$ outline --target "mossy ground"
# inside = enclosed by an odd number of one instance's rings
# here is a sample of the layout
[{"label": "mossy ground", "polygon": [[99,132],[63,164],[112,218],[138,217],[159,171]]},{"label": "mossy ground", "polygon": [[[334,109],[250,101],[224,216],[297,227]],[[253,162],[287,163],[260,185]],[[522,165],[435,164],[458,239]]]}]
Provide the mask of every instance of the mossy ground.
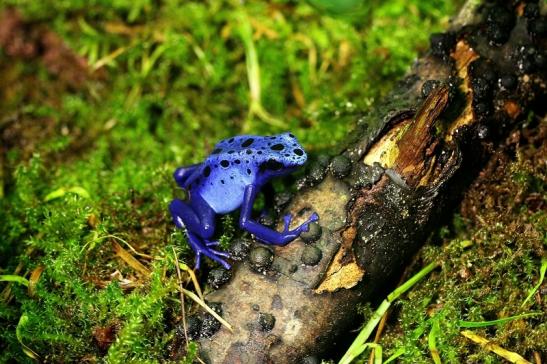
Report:
[{"label": "mossy ground", "polygon": [[[154,362],[174,359],[172,345],[176,332],[173,322],[179,321],[173,249],[190,265],[193,259],[181,233],[172,226],[165,207],[178,192],[170,176],[175,167],[200,161],[220,138],[244,132],[262,134],[292,130],[311,153],[333,149],[358,119],[403,74],[419,52],[426,49],[429,34],[444,28],[457,2],[396,0],[375,5],[373,15],[343,20],[322,14],[307,4],[285,1],[251,2],[242,7],[235,1],[104,1],[2,1],[0,12],[14,6],[25,20],[0,23],[0,34],[7,34],[0,49],[0,172],[0,273],[29,277],[31,289],[16,283],[0,283],[0,362],[31,362],[24,345],[49,362],[97,361]],[[454,320],[484,320],[531,311],[545,311],[545,301],[532,300],[520,308],[521,301],[538,278],[539,262],[545,243],[545,214],[535,207],[539,200],[533,193],[544,194],[545,174],[527,157],[509,163],[511,176],[501,177],[510,193],[522,190],[520,203],[489,194],[493,200],[481,200],[481,185],[467,197],[468,207],[476,206],[484,223],[463,211],[449,244],[425,248],[423,260],[443,260],[443,268],[397,307],[400,324],[387,331],[383,343],[388,353],[404,345],[408,362],[430,360],[424,337],[436,319],[442,328],[437,345],[445,361],[469,356],[472,361],[499,361],[459,336]],[[536,317],[478,331],[497,340],[502,346],[530,355],[545,339],[545,323]],[[137,271],[113,254],[114,241],[129,251],[128,244],[146,256],[136,256],[151,275]],[[250,77],[246,64],[251,37],[258,56],[260,79]],[[250,83],[259,81],[263,114],[252,107]],[[465,239],[473,243],[466,249],[460,245]]]}]

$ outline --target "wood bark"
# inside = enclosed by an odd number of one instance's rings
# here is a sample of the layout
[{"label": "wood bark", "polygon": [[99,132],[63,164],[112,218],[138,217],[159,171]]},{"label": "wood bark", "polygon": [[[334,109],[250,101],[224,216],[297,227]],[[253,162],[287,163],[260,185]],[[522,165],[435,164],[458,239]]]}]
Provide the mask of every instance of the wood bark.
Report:
[{"label": "wood bark", "polygon": [[[414,64],[410,73],[381,104],[376,106],[352,133],[341,154],[351,160],[352,172],[343,178],[336,178],[330,171],[319,184],[301,188],[287,210],[296,216],[294,224],[299,224],[314,210],[320,215],[321,238],[314,243],[323,255],[318,265],[303,265],[301,259],[306,243],[299,239],[286,246],[273,249],[273,264],[260,272],[248,261],[236,263],[230,283],[206,296],[208,301],[222,303],[222,315],[234,328],[234,333],[223,328],[210,338],[200,340],[200,357],[212,363],[298,363],[307,355],[323,356],[343,334],[347,335],[362,318],[357,316],[357,304],[373,299],[379,300],[396,278],[439,221],[452,207],[486,156],[488,148],[510,130],[532,109],[541,110],[538,100],[545,99],[545,66],[541,67],[541,55],[545,48],[545,35],[535,34],[530,24],[533,20],[525,16],[523,2],[507,8],[514,16],[509,38],[501,42],[492,33],[499,24],[487,17],[501,4],[483,6],[466,5],[446,33],[432,37],[432,49]],[[260,316],[272,314],[276,321],[271,330],[260,323]]]}]

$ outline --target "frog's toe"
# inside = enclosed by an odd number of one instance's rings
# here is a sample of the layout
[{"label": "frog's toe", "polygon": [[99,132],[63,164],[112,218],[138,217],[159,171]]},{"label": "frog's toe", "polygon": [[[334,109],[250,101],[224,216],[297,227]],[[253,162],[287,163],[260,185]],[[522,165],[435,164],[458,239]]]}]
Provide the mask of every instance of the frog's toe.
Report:
[{"label": "frog's toe", "polygon": [[202,253],[211,259],[221,264],[224,268],[229,269],[231,268],[230,264],[229,264],[223,259],[221,258],[230,258],[229,254],[225,252],[212,249],[208,248],[202,250]]},{"label": "frog's toe", "polygon": [[206,246],[209,247],[215,246],[219,245],[219,241],[206,241]]},{"label": "frog's toe", "polygon": [[[224,268],[228,270],[231,269],[231,265],[225,261],[226,260],[219,258],[216,254],[215,256],[210,258],[214,260],[221,264]],[[229,257],[228,255],[227,258]],[[223,254],[222,256],[224,256]]]},{"label": "frog's toe", "polygon": [[230,257],[229,253],[212,249],[210,249],[211,250],[209,251],[217,256],[221,256],[226,258],[230,258]]},{"label": "frog's toe", "polygon": [[231,265],[225,261],[221,259],[217,259],[218,262],[227,270],[231,269]]},{"label": "frog's toe", "polygon": [[195,264],[194,270],[198,270],[200,269],[201,259],[201,254],[199,251],[196,253]]},{"label": "frog's toe", "polygon": [[292,220],[292,216],[290,213],[283,216],[284,226],[284,231],[288,231],[289,229],[290,224]]},{"label": "frog's toe", "polygon": [[314,212],[310,217],[308,220],[310,222],[315,222],[319,220],[319,216],[318,214]]}]

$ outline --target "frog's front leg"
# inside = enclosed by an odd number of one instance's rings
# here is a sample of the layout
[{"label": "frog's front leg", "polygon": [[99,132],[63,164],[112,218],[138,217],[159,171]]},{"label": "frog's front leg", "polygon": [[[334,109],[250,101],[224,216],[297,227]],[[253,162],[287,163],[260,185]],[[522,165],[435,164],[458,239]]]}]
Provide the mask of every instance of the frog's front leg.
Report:
[{"label": "frog's front leg", "polygon": [[260,240],[267,244],[280,245],[285,245],[298,237],[302,232],[307,231],[310,223],[318,220],[319,218],[317,214],[313,213],[308,220],[293,230],[289,230],[290,219],[290,215],[285,216],[285,228],[283,232],[279,232],[262,225],[255,221],[251,220],[251,216],[253,205],[259,190],[255,185],[249,185],[245,187],[244,199],[241,208],[239,224],[241,228],[255,235]]},{"label": "frog's front leg", "polygon": [[215,243],[208,240],[213,236],[215,227],[215,212],[203,201],[198,196],[193,199],[199,201],[190,205],[180,200],[176,199],[172,201],[169,207],[173,220],[177,227],[182,229],[186,229],[186,233],[189,245],[196,254],[196,269],[200,269],[201,257],[202,254],[218,262],[228,270],[230,266],[223,258],[230,258],[227,253],[215,250],[211,248]]},{"label": "frog's front leg", "polygon": [[189,166],[181,167],[177,168],[174,173],[173,176],[175,180],[179,187],[186,189],[187,188],[187,184],[188,178],[192,175],[195,170],[201,166],[200,162],[199,164],[194,164]]}]

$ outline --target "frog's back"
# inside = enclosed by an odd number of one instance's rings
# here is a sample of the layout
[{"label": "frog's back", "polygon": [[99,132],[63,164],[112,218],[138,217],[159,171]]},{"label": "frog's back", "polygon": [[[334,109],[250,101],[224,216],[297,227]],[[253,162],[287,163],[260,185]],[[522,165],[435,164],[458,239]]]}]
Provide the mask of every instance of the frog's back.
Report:
[{"label": "frog's back", "polygon": [[303,164],[307,157],[291,133],[270,136],[256,136],[252,135],[236,136],[223,140],[216,144],[214,149],[193,177],[190,185],[191,193],[197,193],[219,214],[232,211],[240,207],[243,201],[244,192],[246,187],[251,184],[259,187],[272,177],[260,170],[269,162],[277,161],[279,168],[279,175],[286,171],[291,170],[294,166]]},{"label": "frog's back", "polygon": [[262,151],[258,155],[265,153],[268,147],[277,136],[265,136],[245,135],[240,136],[236,136],[222,140],[216,144],[214,149],[211,154],[210,158],[214,157],[219,154],[228,157],[241,153],[250,153],[247,151],[257,152]]}]

